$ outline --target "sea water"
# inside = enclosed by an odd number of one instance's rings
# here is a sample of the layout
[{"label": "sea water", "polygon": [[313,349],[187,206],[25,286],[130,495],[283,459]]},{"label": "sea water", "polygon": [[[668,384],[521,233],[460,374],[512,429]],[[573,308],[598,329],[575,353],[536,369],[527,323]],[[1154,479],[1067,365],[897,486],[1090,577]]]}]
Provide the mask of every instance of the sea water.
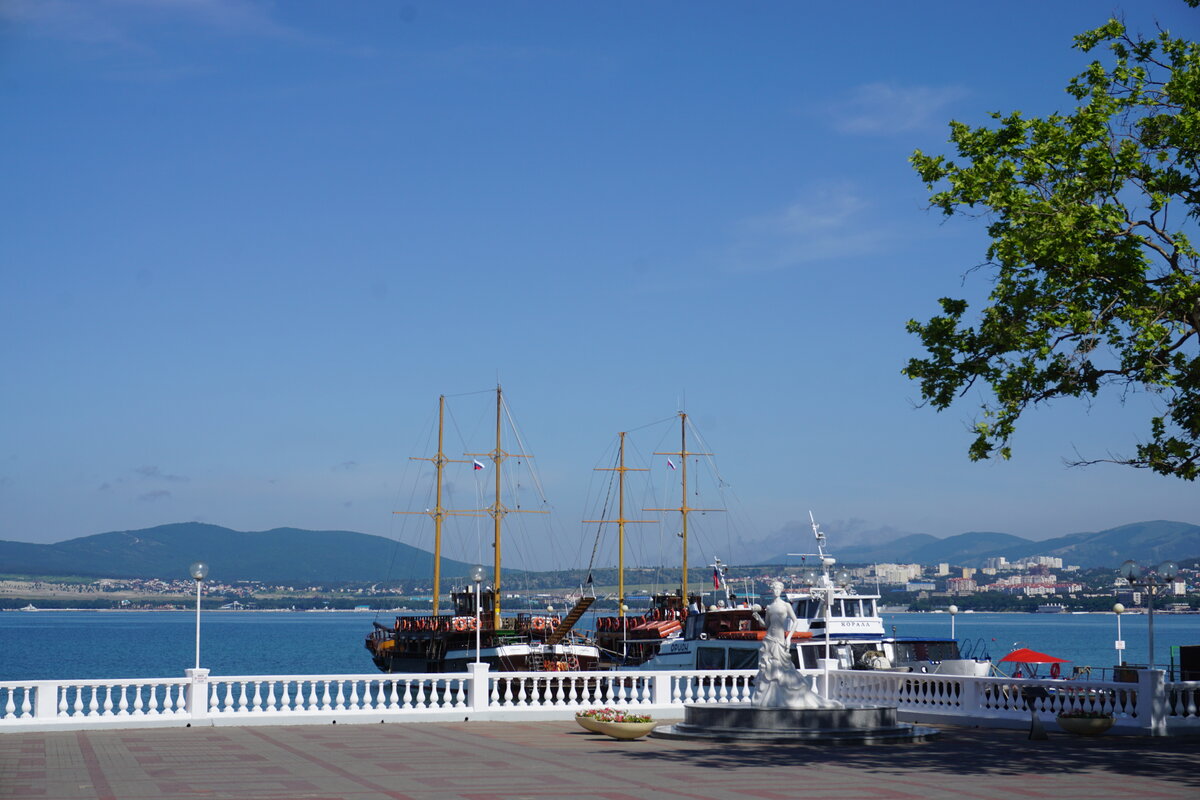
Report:
[{"label": "sea water", "polygon": [[[196,619],[193,612],[122,611],[0,611],[0,680],[153,678],[179,677],[196,662]],[[200,665],[221,676],[264,675],[370,674],[376,671],[363,642],[377,620],[390,627],[395,615],[372,612],[319,612],[204,611],[201,616]],[[953,620],[955,637],[978,656],[986,652],[995,662],[1015,648],[1024,647],[1071,660],[1070,666],[1112,667],[1116,662],[1117,616],[1106,614],[959,613]],[[1161,667],[1170,663],[1172,646],[1200,643],[1200,615],[1155,614],[1155,663]],[[885,614],[886,631],[901,636],[950,637],[950,614]],[[1127,613],[1120,618],[1122,639],[1126,642],[1125,661],[1132,664],[1148,663],[1147,615]]]}]

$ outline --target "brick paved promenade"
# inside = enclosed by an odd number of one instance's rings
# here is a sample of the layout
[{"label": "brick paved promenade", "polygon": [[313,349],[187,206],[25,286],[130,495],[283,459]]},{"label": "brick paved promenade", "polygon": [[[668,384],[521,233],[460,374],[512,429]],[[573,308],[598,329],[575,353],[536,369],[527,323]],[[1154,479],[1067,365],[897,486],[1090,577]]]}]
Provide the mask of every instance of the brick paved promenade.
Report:
[{"label": "brick paved promenade", "polygon": [[1022,732],[947,728],[941,740],[924,744],[841,747],[732,745],[648,739],[623,743],[583,731],[572,722],[506,723],[460,723],[168,729],[0,735],[0,798],[51,800],[316,800],[384,798],[399,800],[508,800],[558,798],[582,800],[727,800],[731,798],[827,800],[1106,800],[1196,800],[1200,795],[1200,739],[1084,738],[1052,732],[1048,741],[1029,742]]}]

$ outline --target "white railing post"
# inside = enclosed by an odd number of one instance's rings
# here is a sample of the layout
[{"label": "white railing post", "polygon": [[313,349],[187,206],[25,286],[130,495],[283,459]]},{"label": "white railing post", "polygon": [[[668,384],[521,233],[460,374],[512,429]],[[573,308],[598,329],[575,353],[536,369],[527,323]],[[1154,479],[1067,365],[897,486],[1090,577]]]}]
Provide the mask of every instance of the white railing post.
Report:
[{"label": "white railing post", "polygon": [[209,685],[208,680],[209,672],[208,668],[190,668],[185,671],[185,675],[191,680],[188,686],[187,705],[188,716],[199,719],[207,718],[209,714]]},{"label": "white railing post", "polygon": [[1155,736],[1167,736],[1167,709],[1164,670],[1138,670],[1137,709],[1138,723],[1146,735]]},{"label": "white railing post", "polygon": [[959,712],[969,717],[974,716],[982,711],[979,698],[980,681],[970,678],[965,678],[960,681]]},{"label": "white railing post", "polygon": [[831,673],[834,670],[839,669],[839,662],[835,659],[818,659],[818,669],[822,671],[816,678],[815,683],[819,688],[818,694],[825,699],[838,699],[833,696],[832,690],[835,685]]},{"label": "white railing post", "polygon": [[[31,688],[34,692],[34,714],[36,719],[53,719],[57,717],[58,713],[60,686],[57,682],[46,681],[37,683]],[[27,687],[26,692],[31,690]]]},{"label": "white railing post", "polygon": [[469,710],[479,712],[484,711],[488,708],[490,700],[489,683],[489,674],[490,664],[483,662],[474,662],[467,665],[469,675],[467,705]]},{"label": "white railing post", "polygon": [[669,672],[658,671],[651,673],[652,683],[652,701],[654,706],[663,706],[672,704],[672,676]]}]

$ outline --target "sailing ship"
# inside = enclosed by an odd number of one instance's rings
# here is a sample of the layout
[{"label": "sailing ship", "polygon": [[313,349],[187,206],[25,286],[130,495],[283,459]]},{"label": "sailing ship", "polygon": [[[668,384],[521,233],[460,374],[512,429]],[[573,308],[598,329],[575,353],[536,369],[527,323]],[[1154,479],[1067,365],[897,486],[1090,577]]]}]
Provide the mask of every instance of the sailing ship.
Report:
[{"label": "sailing ship", "polygon": [[[376,622],[364,644],[377,668],[384,672],[461,672],[472,662],[484,662],[502,671],[551,671],[596,669],[600,661],[598,648],[575,633],[573,627],[596,599],[584,595],[565,616],[527,612],[504,616],[501,605],[501,548],[504,517],[511,513],[546,513],[506,507],[502,495],[502,466],[507,459],[529,457],[504,451],[502,437],[505,408],[502,389],[496,386],[495,448],[487,453],[467,453],[472,460],[457,462],[444,453],[445,395],[439,398],[438,425],[438,449],[435,456],[417,459],[431,461],[435,468],[435,506],[425,512],[434,520],[433,596],[431,614],[420,616],[397,616],[392,627]],[[442,526],[447,515],[490,516],[493,522],[494,569],[490,585],[484,583],[484,571],[478,567],[472,585],[455,588],[451,593],[452,612],[443,615],[440,607]],[[443,507],[444,468],[451,463],[466,463],[481,467],[478,457],[491,460],[494,480],[494,501],[485,509],[453,510]]]}]

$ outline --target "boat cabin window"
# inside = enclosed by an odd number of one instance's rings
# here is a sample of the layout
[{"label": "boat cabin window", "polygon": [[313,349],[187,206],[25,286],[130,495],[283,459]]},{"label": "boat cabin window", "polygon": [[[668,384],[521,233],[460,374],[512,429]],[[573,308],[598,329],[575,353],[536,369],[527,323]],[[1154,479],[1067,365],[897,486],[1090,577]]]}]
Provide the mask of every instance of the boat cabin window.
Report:
[{"label": "boat cabin window", "polygon": [[794,664],[799,668],[812,669],[816,669],[824,647],[812,646],[802,646],[795,648]]},{"label": "boat cabin window", "polygon": [[928,660],[935,661],[941,661],[959,658],[957,643],[952,641],[944,642],[929,642],[927,648],[928,656]]},{"label": "boat cabin window", "polygon": [[728,651],[728,667],[731,669],[754,669],[758,667],[758,650],[747,648],[730,648]]},{"label": "boat cabin window", "polygon": [[[454,608],[455,616],[473,616],[475,612],[475,595],[473,586],[469,586],[462,590],[453,592],[451,597]],[[489,589],[484,589],[480,595],[482,600],[481,615],[485,617],[490,616],[493,612],[495,596],[494,592]]]},{"label": "boat cabin window", "polygon": [[822,616],[821,609],[821,605],[820,600],[813,598],[796,601],[795,608],[797,616],[803,619],[812,619]]},{"label": "boat cabin window", "polygon": [[874,660],[883,654],[882,645],[879,643],[865,643],[861,644],[851,644],[850,647],[853,666],[857,667],[870,665]]},{"label": "boat cabin window", "polygon": [[696,669],[725,669],[725,657],[726,649],[715,647],[701,647],[697,649],[696,660]]},{"label": "boat cabin window", "polygon": [[894,643],[895,659],[898,662],[932,661],[937,662],[959,658],[957,643],[953,641],[908,641]]},{"label": "boat cabin window", "polygon": [[849,617],[858,617],[863,616],[861,601],[857,599],[847,599],[843,601],[845,610],[845,615]]},{"label": "boat cabin window", "polygon": [[696,639],[704,629],[704,614],[698,614],[694,613],[688,615],[685,620],[684,637],[687,639]]}]

